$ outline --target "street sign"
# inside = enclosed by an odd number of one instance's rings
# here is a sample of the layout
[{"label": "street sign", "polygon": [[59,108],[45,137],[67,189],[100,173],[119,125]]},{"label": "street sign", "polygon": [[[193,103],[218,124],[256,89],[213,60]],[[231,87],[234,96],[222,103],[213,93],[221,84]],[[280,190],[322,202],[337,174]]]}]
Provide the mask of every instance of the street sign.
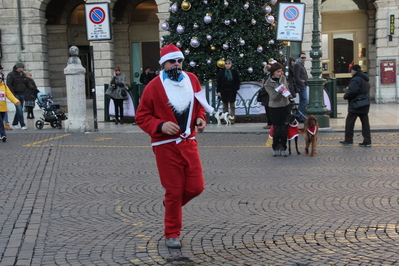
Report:
[{"label": "street sign", "polygon": [[111,21],[109,3],[86,3],[85,6],[86,30],[87,41],[93,41],[108,40],[112,39],[111,25]]},{"label": "street sign", "polygon": [[284,41],[302,41],[303,37],[304,22],[305,16],[305,3],[279,3],[279,9],[277,27],[277,40]]}]

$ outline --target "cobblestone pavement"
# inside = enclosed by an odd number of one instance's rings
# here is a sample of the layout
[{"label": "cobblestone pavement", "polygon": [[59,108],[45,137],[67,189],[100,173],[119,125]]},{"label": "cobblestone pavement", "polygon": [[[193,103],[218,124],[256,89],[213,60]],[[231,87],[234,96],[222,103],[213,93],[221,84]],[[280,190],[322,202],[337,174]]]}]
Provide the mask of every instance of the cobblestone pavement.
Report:
[{"label": "cobblestone pavement", "polygon": [[[126,134],[114,133],[64,133],[56,130],[37,133],[11,133],[5,143],[0,143],[1,159],[0,230],[0,265],[399,265],[399,236],[398,232],[399,194],[399,133],[380,132],[372,134],[373,148],[345,147],[338,145],[344,134],[320,132],[316,157],[304,156],[303,136],[299,138],[301,156],[295,153],[287,158],[280,157],[274,158],[266,134],[227,134],[205,133],[197,136],[207,185],[205,191],[185,207],[182,237],[183,250],[169,250],[164,246],[163,229],[163,190],[159,183],[157,171],[147,135],[143,133]],[[357,133],[356,142],[361,142],[361,138]]]}]

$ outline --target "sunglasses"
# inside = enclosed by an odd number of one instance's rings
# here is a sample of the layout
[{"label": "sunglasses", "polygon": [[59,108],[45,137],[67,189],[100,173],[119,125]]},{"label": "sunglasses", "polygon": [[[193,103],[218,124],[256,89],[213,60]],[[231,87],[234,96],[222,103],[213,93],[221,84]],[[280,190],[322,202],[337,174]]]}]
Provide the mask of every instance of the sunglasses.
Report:
[{"label": "sunglasses", "polygon": [[182,63],[183,61],[183,59],[171,59],[166,61],[168,61],[168,62],[172,64],[176,63],[177,60],[178,63]]},{"label": "sunglasses", "polygon": [[306,59],[306,57],[301,57],[301,59]]}]

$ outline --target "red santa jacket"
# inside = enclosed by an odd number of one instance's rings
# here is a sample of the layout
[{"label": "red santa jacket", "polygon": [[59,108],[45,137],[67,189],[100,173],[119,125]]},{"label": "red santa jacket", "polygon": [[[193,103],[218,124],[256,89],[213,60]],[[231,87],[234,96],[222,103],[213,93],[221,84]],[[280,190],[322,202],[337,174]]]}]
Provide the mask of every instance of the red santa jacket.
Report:
[{"label": "red santa jacket", "polygon": [[[173,111],[169,103],[168,98],[163,86],[161,79],[163,75],[160,74],[155,78],[146,86],[140,101],[136,114],[135,120],[137,124],[142,130],[150,135],[151,139],[151,143],[159,142],[179,138],[182,133],[181,131],[175,135],[167,135],[161,132],[157,132],[160,123],[170,121],[178,124]],[[195,124],[195,120],[200,117],[206,120],[204,108],[201,105],[194,97],[194,101],[190,125],[190,135],[183,137],[187,138],[191,138],[196,135]],[[189,77],[194,93],[201,91],[201,86],[197,77],[193,73],[187,72],[183,72]]]}]

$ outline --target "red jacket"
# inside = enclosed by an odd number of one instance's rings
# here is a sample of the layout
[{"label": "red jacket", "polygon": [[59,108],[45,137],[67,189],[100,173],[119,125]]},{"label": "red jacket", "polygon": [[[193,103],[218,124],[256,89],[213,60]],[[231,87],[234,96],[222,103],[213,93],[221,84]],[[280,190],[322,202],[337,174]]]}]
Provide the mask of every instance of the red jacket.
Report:
[{"label": "red jacket", "polygon": [[[169,104],[168,99],[161,80],[162,76],[161,73],[146,86],[140,101],[136,114],[135,120],[137,124],[142,130],[150,135],[151,139],[151,143],[179,138],[181,131],[175,135],[167,135],[161,132],[157,132],[160,123],[170,121],[178,124],[173,111]],[[195,124],[196,117],[206,120],[204,108],[201,105],[194,97],[194,102],[190,124],[191,134],[184,137],[191,138],[196,135]],[[192,73],[188,72],[184,72],[190,79],[194,93],[201,91],[201,86],[197,77]]]}]

